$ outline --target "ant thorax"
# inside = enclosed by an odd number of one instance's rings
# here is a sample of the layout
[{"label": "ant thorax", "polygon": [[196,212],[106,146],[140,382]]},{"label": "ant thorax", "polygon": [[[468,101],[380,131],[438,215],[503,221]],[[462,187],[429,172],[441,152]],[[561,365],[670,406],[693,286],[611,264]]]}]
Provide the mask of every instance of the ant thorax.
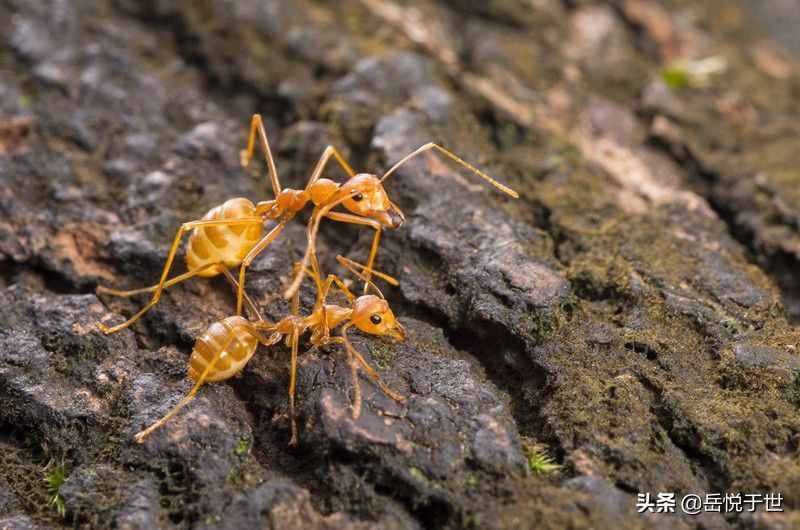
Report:
[{"label": "ant thorax", "polygon": [[327,203],[331,196],[332,196],[339,190],[340,186],[339,184],[329,179],[322,178],[314,182],[308,189],[308,193],[312,202],[317,206]]},{"label": "ant thorax", "polygon": [[325,322],[328,328],[332,329],[349,319],[352,313],[352,310],[348,308],[333,304],[326,304],[321,307],[316,308],[312,314],[308,318],[308,323],[310,327],[321,325],[323,320],[323,312],[324,310]]}]

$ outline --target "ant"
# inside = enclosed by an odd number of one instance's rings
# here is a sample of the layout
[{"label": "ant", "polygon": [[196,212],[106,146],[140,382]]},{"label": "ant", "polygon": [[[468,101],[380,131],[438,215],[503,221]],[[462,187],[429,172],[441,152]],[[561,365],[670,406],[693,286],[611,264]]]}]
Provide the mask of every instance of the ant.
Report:
[{"label": "ant", "polygon": [[[327,146],[312,173],[304,190],[282,189],[261,116],[253,114],[247,148],[239,153],[242,166],[249,166],[254,150],[257,135],[264,153],[275,198],[255,204],[247,198],[233,198],[213,208],[201,219],[182,224],[175,236],[159,281],[156,285],[130,291],[120,291],[99,286],[96,292],[120,296],[128,296],[153,291],[152,299],[138,312],[122,324],[110,327],[98,322],[99,329],[108,335],[130,326],[158,302],[164,289],[195,276],[210,277],[227,272],[229,267],[240,266],[237,293],[236,314],[241,316],[244,294],[245,272],[257,255],[267,248],[281,233],[288,222],[311,201],[314,205],[308,231],[315,236],[322,217],[345,223],[368,226],[376,230],[365,269],[365,278],[370,279],[379,244],[382,229],[398,229],[406,219],[399,207],[390,200],[382,182],[410,158],[427,150],[435,149],[483,178],[502,191],[516,198],[518,194],[442,147],[431,143],[424,145],[397,163],[379,179],[376,175],[363,173],[357,174],[334,146]],[[186,254],[187,272],[169,280],[167,278],[183,235],[191,231]],[[349,174],[349,180],[342,184],[320,177],[331,157]],[[311,239],[299,271],[285,295],[288,300],[298,289],[316,246]],[[267,220],[274,220],[278,223],[262,238],[263,223]],[[340,204],[352,213],[330,211]],[[364,295],[370,283],[365,282]]]},{"label": "ant", "polygon": [[[228,379],[243,369],[260,344],[271,347],[283,338],[291,349],[290,379],[288,392],[291,423],[290,447],[298,443],[295,408],[297,360],[300,337],[307,331],[311,331],[310,342],[314,347],[341,343],[346,351],[354,385],[353,419],[358,419],[361,409],[361,393],[358,377],[359,366],[376,383],[387,396],[402,404],[406,399],[385,384],[379,375],[349,341],[347,331],[353,326],[367,334],[390,337],[401,342],[405,340],[405,330],[396,318],[380,291],[365,275],[367,267],[338,255],[337,260],[342,266],[373,287],[380,296],[366,295],[355,297],[344,282],[337,275],[329,274],[324,282],[320,278],[316,261],[312,259],[312,269],[306,272],[315,280],[317,295],[312,312],[304,317],[298,315],[299,293],[293,297],[291,314],[276,323],[271,323],[262,319],[252,322],[240,316],[231,316],[213,323],[196,341],[189,363],[188,376],[196,382],[191,391],[165,416],[134,436],[140,444],[154,431],[163,425],[193,399],[203,383]],[[334,284],[344,293],[349,303],[349,307],[325,303],[331,288]],[[393,285],[399,285],[395,279],[378,271],[370,272]],[[342,325],[339,336],[331,336],[331,330]]]},{"label": "ant", "polygon": [[[296,293],[302,282],[309,263],[316,254],[316,238],[321,219],[325,217],[355,224],[364,224],[376,229],[364,273],[367,280],[371,277],[381,235],[382,227],[396,229],[400,226],[383,226],[371,218],[377,218],[380,222],[381,214],[389,208],[403,220],[404,215],[397,205],[389,201],[382,183],[401,166],[414,157],[426,151],[434,150],[468,169],[498,189],[514,198],[519,198],[519,194],[514,190],[506,186],[438,144],[430,142],[415,150],[398,161],[379,179],[376,175],[363,173],[353,176],[348,183],[358,180],[361,185],[354,195],[342,198],[348,191],[345,184],[331,199],[327,204],[316,204],[307,227],[308,245],[299,271],[284,294],[284,298],[289,299]],[[362,215],[363,217],[329,211],[340,202],[348,209]],[[368,292],[369,282],[365,281],[363,294]]]}]

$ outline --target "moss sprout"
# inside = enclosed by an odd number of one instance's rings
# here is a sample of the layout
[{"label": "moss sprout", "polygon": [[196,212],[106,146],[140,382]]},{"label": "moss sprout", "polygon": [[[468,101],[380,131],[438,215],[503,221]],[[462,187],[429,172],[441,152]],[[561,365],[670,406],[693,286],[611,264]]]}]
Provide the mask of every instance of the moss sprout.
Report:
[{"label": "moss sprout", "polygon": [[529,471],[536,475],[551,475],[560,472],[562,466],[556,463],[552,457],[548,454],[546,448],[542,445],[529,440],[523,440],[523,449],[527,459]]},{"label": "moss sprout", "polygon": [[61,518],[65,518],[66,509],[63,497],[60,495],[59,490],[61,486],[65,481],[67,477],[66,469],[63,463],[57,465],[53,459],[44,468],[45,475],[43,479],[46,485],[49,498],[49,503],[55,510]]},{"label": "moss sprout", "polygon": [[235,453],[240,456],[247,454],[250,448],[250,442],[247,438],[243,438],[239,440],[239,441],[235,449]]}]

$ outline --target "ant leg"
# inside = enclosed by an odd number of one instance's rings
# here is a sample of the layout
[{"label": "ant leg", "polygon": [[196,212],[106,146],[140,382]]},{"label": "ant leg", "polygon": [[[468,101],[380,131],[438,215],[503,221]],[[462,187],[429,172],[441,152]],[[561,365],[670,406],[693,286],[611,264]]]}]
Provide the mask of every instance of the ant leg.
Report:
[{"label": "ant leg", "polygon": [[353,419],[357,420],[361,414],[362,401],[360,383],[358,376],[357,364],[355,362],[351,352],[347,349],[348,357],[348,363],[351,369],[351,376],[354,386],[354,398],[352,415]]},{"label": "ant leg", "polygon": [[[109,288],[103,286],[99,286],[95,289],[98,294],[106,294],[121,297],[130,297],[136,295],[154,291],[158,288],[158,284],[152,286],[136,289],[123,291]],[[207,270],[210,268],[221,265],[217,263],[210,263],[203,266],[175,277],[164,283],[163,288],[165,289],[175,285]]]},{"label": "ant leg", "polygon": [[263,222],[261,218],[255,217],[250,218],[230,219],[217,219],[193,221],[182,224],[176,233],[172,246],[170,250],[159,282],[154,291],[152,299],[138,312],[124,323],[111,327],[109,327],[102,323],[98,323],[98,327],[106,334],[114,333],[129,326],[135,322],[151,308],[158,303],[179,245],[183,235],[187,232],[196,228],[211,226],[231,226],[252,224]]},{"label": "ant leg", "polygon": [[[384,298],[382,293],[372,280],[366,278],[362,272],[366,269],[366,266],[340,255],[337,255],[336,260],[340,265],[361,279],[365,281],[365,283],[373,288],[381,298]],[[398,286],[399,282],[393,277],[376,270],[372,270],[371,273],[376,276],[386,281],[394,286]],[[347,288],[341,280],[337,279],[337,284],[345,293],[350,299],[352,296]]]},{"label": "ant leg", "polygon": [[[317,259],[315,255],[311,254],[309,261],[311,261],[311,268],[305,268],[303,272],[311,276],[315,283],[317,293],[314,308],[320,308],[324,305],[327,295],[334,280],[332,274],[327,277],[325,282],[322,282],[319,271],[319,267]],[[295,290],[291,296],[291,314],[297,316],[299,312],[299,290]],[[302,266],[302,262],[296,262],[293,267],[292,274],[292,279],[297,278],[300,273]],[[323,320],[327,315],[323,314]]]},{"label": "ant leg", "polygon": [[351,306],[355,303],[356,298],[343,281],[338,277],[336,275],[330,274],[326,281],[325,295],[326,297],[331,288],[334,283],[346,297]]},{"label": "ant leg", "polygon": [[298,438],[296,421],[295,408],[296,378],[298,350],[299,336],[300,328],[294,325],[291,338],[292,342],[290,375],[289,394],[291,433],[290,446],[296,446],[298,442]]},{"label": "ant leg", "polygon": [[381,389],[387,396],[400,403],[404,403],[407,398],[391,389],[382,379],[378,373],[368,365],[366,361],[357,350],[353,349],[352,353],[354,357],[362,367],[367,374]]},{"label": "ant leg", "polygon": [[236,314],[241,316],[242,310],[242,304],[244,293],[245,270],[250,265],[257,255],[270,245],[281,233],[285,227],[286,221],[281,221],[248,252],[240,265],[239,278],[237,293]]},{"label": "ant leg", "polygon": [[[323,284],[318,283],[318,293],[317,304],[322,305],[327,298],[331,288],[335,284],[347,298],[349,303],[352,305],[355,301],[356,297],[352,293],[347,286],[339,277],[334,274],[329,274]],[[318,271],[317,273],[316,272],[318,278]],[[338,261],[339,256],[337,256]]]},{"label": "ant leg", "polygon": [[171,411],[147,428],[137,433],[134,437],[138,443],[142,443],[150,434],[165,424],[194,398],[200,388],[204,383],[207,376],[221,357],[235,337],[231,332],[229,337],[205,369],[197,380],[193,388]]},{"label": "ant leg", "polygon": [[[280,341],[282,334],[276,330],[277,325],[265,320],[254,322],[250,322],[253,332],[252,332],[255,337],[262,341],[265,346],[270,346]],[[257,331],[259,330],[265,330],[273,333],[269,338],[266,338]]]},{"label": "ant leg", "polygon": [[305,276],[305,270],[313,254],[315,257],[315,241],[318,229],[320,218],[330,209],[329,205],[324,207],[315,207],[313,211],[307,227],[307,247],[303,258],[297,270],[290,285],[284,293],[284,299],[291,299],[297,293],[302,282]]},{"label": "ant leg", "polygon": [[[263,345],[268,347],[277,343],[281,340],[282,336],[279,332],[274,331],[275,325],[264,320],[260,320],[256,322],[249,322],[247,326],[244,329],[259,341]],[[273,331],[273,333],[268,337],[262,334],[258,329],[263,329],[269,331]]]},{"label": "ant leg", "polygon": [[320,206],[315,206],[307,227],[307,247],[300,268],[289,287],[284,293],[284,299],[290,299],[299,288],[305,275],[305,269],[308,265],[312,255],[315,256],[316,248],[316,239],[318,232],[321,218],[326,216],[333,208],[354,195],[349,192],[342,195],[328,203]]},{"label": "ant leg", "polygon": [[[298,316],[300,308],[300,297],[299,290],[296,290],[291,299],[290,306],[290,314],[293,316]],[[291,276],[293,278],[297,275],[299,270],[301,266],[301,262],[295,262],[293,265]]]},{"label": "ant leg", "polygon": [[519,197],[518,193],[512,189],[502,184],[487,174],[443,147],[433,143],[429,143],[420,147],[397,162],[381,177],[381,183],[385,180],[403,164],[412,158],[428,150],[434,149],[472,172],[482,178],[501,191],[515,198]]},{"label": "ant leg", "polygon": [[[221,264],[215,263],[210,263],[203,266],[175,277],[165,282],[163,288],[166,289],[201,273],[210,268],[219,266],[221,271],[229,282],[233,285],[234,289],[238,288],[238,283],[228,269]],[[112,289],[101,286],[96,287],[98,294],[105,294],[122,297],[130,297],[136,295],[155,291],[158,287],[158,285],[151,286],[138,289],[124,291]],[[244,297],[250,311],[259,320],[263,320],[255,305],[248,295],[245,292]]]},{"label": "ant leg", "polygon": [[328,342],[342,344],[345,346],[345,350],[351,371],[351,376],[354,387],[354,400],[352,410],[352,415],[353,419],[358,419],[360,415],[362,402],[360,383],[358,377],[358,367],[355,359],[353,355],[353,349],[343,337],[331,337]]},{"label": "ant leg", "polygon": [[310,177],[305,189],[307,191],[320,177],[324,169],[331,157],[333,157],[351,178],[355,176],[355,172],[335,147],[330,145],[327,146],[317,163]]},{"label": "ant leg", "polygon": [[[359,277],[362,277],[360,271],[366,270],[366,266],[353,260],[338,254],[336,258],[339,263],[342,266],[352,273]],[[399,285],[399,281],[390,275],[384,273],[373,269],[372,274],[392,285],[397,286]]]},{"label": "ant leg", "polygon": [[[251,314],[256,320],[261,321],[263,320],[263,318],[256,306],[250,297],[244,291],[243,296],[245,301]],[[233,286],[234,290],[238,291],[239,283],[227,267],[221,267],[221,270],[227,281]]]},{"label": "ant leg", "polygon": [[320,278],[316,257],[312,257],[312,270],[308,273],[314,278],[317,288],[317,298],[315,304],[315,311],[319,309],[321,316],[321,320],[319,323],[318,328],[312,335],[312,344],[319,345],[327,343],[330,336],[330,326],[328,320],[328,314],[324,304],[326,300],[332,284],[336,279],[335,275],[330,274],[323,283]]},{"label": "ant leg", "polygon": [[[314,281],[316,289],[316,293],[315,308],[321,307],[325,302],[330,285],[332,281],[331,276],[327,277],[325,282],[322,281],[320,273],[320,268],[316,257],[313,253],[310,258],[310,268],[305,269],[305,273],[309,275]],[[296,268],[293,272],[294,276],[298,271],[301,264],[296,262]],[[299,293],[295,293],[295,297],[296,299]]]},{"label": "ant leg", "polygon": [[280,194],[281,188],[276,168],[260,113],[252,115],[250,131],[247,148],[244,150],[240,151],[240,162],[243,167],[247,167],[251,161],[255,145],[255,137],[258,134],[261,145],[264,152],[269,171],[272,186],[275,197]]},{"label": "ant leg", "polygon": [[370,280],[372,274],[372,270],[379,246],[382,229],[381,224],[375,220],[350,214],[338,212],[330,212],[325,216],[332,220],[352,224],[370,226],[375,230],[375,234],[372,243],[368,260],[363,272],[364,288],[363,294],[367,294]]},{"label": "ant leg", "polygon": [[367,374],[381,389],[385,394],[397,402],[402,403],[406,401],[406,397],[405,397],[391,389],[382,379],[378,373],[371,367],[369,365],[363,357],[351,344],[346,335],[346,329],[343,329],[341,339],[350,353],[362,367]]}]

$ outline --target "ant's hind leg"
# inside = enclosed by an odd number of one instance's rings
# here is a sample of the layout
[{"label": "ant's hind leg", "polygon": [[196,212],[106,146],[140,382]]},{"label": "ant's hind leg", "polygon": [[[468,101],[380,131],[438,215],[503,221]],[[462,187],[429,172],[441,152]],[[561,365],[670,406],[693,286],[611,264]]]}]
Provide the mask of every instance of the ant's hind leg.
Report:
[{"label": "ant's hind leg", "polygon": [[[150,292],[154,292],[158,288],[158,284],[152,286],[130,290],[117,290],[102,286],[98,286],[96,289],[97,294],[106,294],[121,297],[129,297]],[[210,263],[203,266],[175,277],[164,283],[163,290],[193,277],[211,268],[220,265],[216,263]]]},{"label": "ant's hind leg", "polygon": [[165,424],[191,401],[192,401],[199,390],[204,383],[206,378],[233,340],[236,336],[231,333],[228,339],[223,343],[222,347],[216,354],[197,380],[193,388],[173,409],[160,419],[147,428],[141,431],[134,436],[135,440],[139,443],[143,443],[146,438],[153,432]]},{"label": "ant's hind leg", "polygon": [[140,318],[159,301],[179,245],[183,235],[187,232],[197,228],[212,226],[232,226],[262,223],[261,217],[247,217],[249,218],[231,219],[220,219],[200,220],[184,223],[177,231],[166,261],[159,283],[154,289],[152,299],[138,312],[124,323],[111,327],[109,327],[102,323],[97,323],[100,330],[107,334],[113,333],[128,327]]}]

